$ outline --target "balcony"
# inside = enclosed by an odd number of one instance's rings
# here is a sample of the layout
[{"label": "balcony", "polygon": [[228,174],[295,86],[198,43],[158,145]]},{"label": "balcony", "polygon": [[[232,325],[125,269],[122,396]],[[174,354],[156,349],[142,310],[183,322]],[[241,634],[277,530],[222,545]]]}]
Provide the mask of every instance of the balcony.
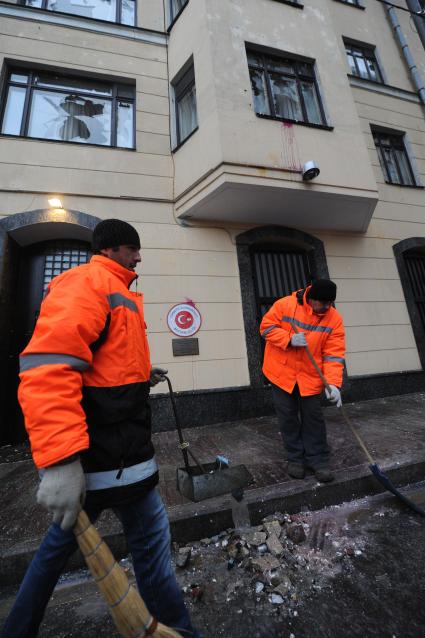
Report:
[{"label": "balcony", "polygon": [[378,191],[373,189],[343,186],[320,182],[320,175],[310,182],[303,182],[300,169],[278,169],[256,166],[222,162],[199,179],[179,196],[176,203],[176,214],[181,220],[188,219],[243,224],[274,224],[307,229],[366,232],[378,200]]}]

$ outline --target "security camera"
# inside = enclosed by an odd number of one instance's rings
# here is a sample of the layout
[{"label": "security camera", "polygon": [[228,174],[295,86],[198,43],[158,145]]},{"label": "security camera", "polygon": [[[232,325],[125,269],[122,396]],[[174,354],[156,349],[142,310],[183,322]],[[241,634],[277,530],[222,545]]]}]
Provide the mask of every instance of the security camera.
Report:
[{"label": "security camera", "polygon": [[302,178],[304,181],[308,181],[313,179],[319,175],[320,171],[319,167],[318,166],[315,161],[311,160],[309,160],[303,165],[302,172]]}]

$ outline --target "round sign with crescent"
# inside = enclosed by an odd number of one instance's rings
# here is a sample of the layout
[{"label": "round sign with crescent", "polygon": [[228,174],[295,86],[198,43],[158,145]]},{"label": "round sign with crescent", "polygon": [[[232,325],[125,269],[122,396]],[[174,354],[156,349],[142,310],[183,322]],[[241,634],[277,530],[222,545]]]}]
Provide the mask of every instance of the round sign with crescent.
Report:
[{"label": "round sign with crescent", "polygon": [[181,303],[172,307],[168,313],[167,318],[167,323],[170,330],[179,337],[189,337],[195,334],[200,328],[202,322],[202,318],[198,310],[194,305],[186,303]]}]

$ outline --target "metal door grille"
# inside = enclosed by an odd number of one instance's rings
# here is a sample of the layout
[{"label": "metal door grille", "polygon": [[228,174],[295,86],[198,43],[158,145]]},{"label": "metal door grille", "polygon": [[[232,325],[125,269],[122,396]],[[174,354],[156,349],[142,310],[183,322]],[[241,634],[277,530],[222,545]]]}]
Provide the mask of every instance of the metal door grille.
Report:
[{"label": "metal door grille", "polygon": [[257,303],[258,317],[259,321],[277,299],[290,294],[294,291],[306,286],[310,279],[308,259],[307,254],[300,252],[292,252],[265,250],[256,250],[253,254],[253,266]]},{"label": "metal door grille", "polygon": [[49,283],[54,277],[71,268],[88,262],[91,254],[86,244],[82,244],[79,242],[60,242],[50,243],[45,252],[45,260],[43,278],[43,294],[45,294]]},{"label": "metal door grille", "polygon": [[415,304],[416,304],[423,328],[425,331],[425,252],[412,252],[404,255],[406,268],[409,278]]}]

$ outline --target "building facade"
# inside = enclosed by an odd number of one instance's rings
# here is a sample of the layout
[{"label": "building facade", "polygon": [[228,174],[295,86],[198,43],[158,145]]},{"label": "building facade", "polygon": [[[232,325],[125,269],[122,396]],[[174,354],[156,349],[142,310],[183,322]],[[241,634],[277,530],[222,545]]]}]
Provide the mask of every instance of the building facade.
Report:
[{"label": "building facade", "polygon": [[[416,391],[425,388],[425,45],[421,0],[399,0],[397,9],[378,0],[230,0],[24,0],[19,3],[0,1],[1,92],[0,97],[0,377],[1,443],[21,440],[24,432],[16,400],[17,356],[30,336],[45,289],[52,276],[89,258],[91,230],[100,219],[117,216],[135,225],[142,238],[142,262],[137,287],[145,293],[147,319],[153,363],[167,367],[187,426],[268,413],[271,409],[269,390],[261,374],[262,344],[257,330],[262,315],[275,299],[307,284],[313,277],[330,276],[338,285],[337,306],[345,318],[347,341],[345,400]],[[203,318],[201,328],[189,339],[171,333],[166,318],[173,305],[193,302]],[[157,388],[153,398],[156,428],[173,427],[167,400]]]}]

